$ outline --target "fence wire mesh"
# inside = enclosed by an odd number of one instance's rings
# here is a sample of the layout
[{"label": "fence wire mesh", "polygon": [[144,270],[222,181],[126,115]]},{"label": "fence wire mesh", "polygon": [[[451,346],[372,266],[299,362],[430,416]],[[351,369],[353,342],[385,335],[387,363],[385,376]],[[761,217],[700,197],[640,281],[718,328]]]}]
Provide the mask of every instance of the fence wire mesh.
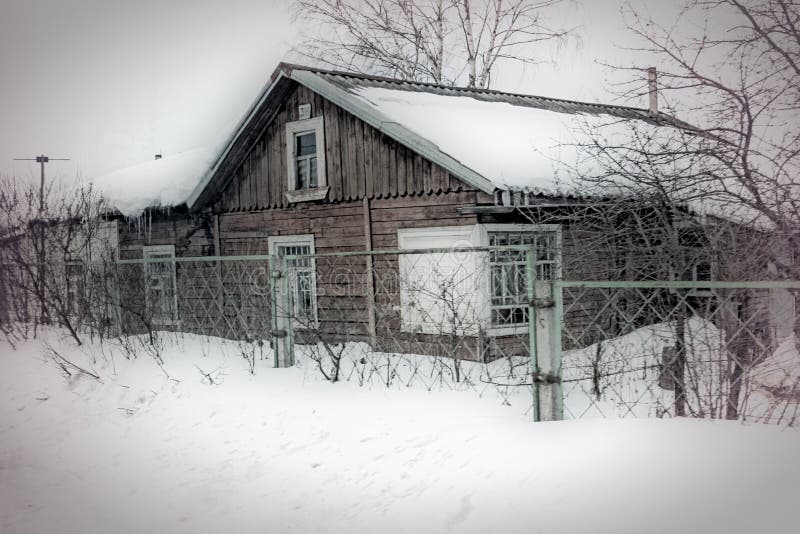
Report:
[{"label": "fence wire mesh", "polygon": [[153,258],[115,262],[112,267],[121,333],[129,335],[161,330],[178,331],[267,344],[273,349],[273,361],[278,367],[299,364],[329,380],[351,380],[363,385],[476,391],[482,395],[493,395],[532,414],[534,406],[531,393],[528,279],[536,276],[538,264],[527,246],[500,246],[465,249],[382,251],[324,254],[297,254],[296,246],[283,255],[210,258]]},{"label": "fence wire mesh", "polygon": [[[482,394],[498,395],[504,403],[522,405],[529,411],[532,406],[529,369],[530,349],[527,320],[528,303],[524,290],[526,283],[525,257],[528,251],[512,247],[489,247],[482,249],[456,250],[394,251],[306,256],[287,256],[281,259],[282,274],[276,284],[277,322],[281,330],[288,330],[292,351],[330,380],[351,380],[363,385],[398,386],[477,391]],[[498,254],[523,258],[517,271],[496,268]],[[499,324],[493,324],[492,316],[502,306],[504,310],[515,306],[523,311]],[[516,300],[506,297],[493,299],[492,284],[497,285],[496,295],[502,295],[501,287],[515,292]]]},{"label": "fence wire mesh", "polygon": [[51,322],[71,321],[74,328],[89,330],[103,336],[127,336],[167,331],[219,337],[258,346],[249,352],[277,366],[302,365],[307,372],[332,380],[350,380],[365,386],[468,390],[495,397],[537,418],[542,405],[551,409],[549,417],[672,417],[726,418],[797,425],[800,402],[800,365],[795,336],[796,295],[800,282],[702,283],[678,282],[569,282],[551,279],[548,254],[527,245],[476,248],[358,252],[330,254],[296,254],[293,249],[282,255],[187,258],[161,257],[115,261],[99,265],[70,263],[44,284],[32,283],[24,274],[36,270],[6,267],[0,273],[3,328],[38,320],[40,313],[35,290],[46,287]]},{"label": "fence wire mesh", "polygon": [[749,420],[796,425],[800,398],[800,378],[794,329],[796,283],[647,283],[559,282],[563,290],[561,316],[562,375],[566,417],[682,416]]}]

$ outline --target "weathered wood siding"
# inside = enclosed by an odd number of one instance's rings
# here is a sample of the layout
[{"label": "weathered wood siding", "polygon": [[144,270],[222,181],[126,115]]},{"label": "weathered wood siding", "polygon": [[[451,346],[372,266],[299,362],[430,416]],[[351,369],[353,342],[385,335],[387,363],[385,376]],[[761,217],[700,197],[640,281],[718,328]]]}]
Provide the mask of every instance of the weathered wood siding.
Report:
[{"label": "weathered wood siding", "polygon": [[[265,254],[269,252],[269,238],[275,236],[314,234],[315,253],[324,254],[333,252],[390,249],[397,249],[397,230],[401,228],[475,224],[475,216],[459,216],[458,207],[474,205],[476,193],[467,191],[416,196],[400,199],[378,199],[371,202],[369,216],[372,234],[370,244],[365,223],[365,205],[361,200],[335,203],[302,203],[292,207],[219,214],[220,242],[222,255]],[[317,304],[320,331],[342,338],[367,340],[368,336],[368,291],[366,254],[351,257],[317,258],[316,264]],[[397,285],[397,255],[375,256],[373,265],[378,335],[382,339],[404,339],[406,350],[423,342],[417,337],[399,333],[399,296]],[[434,339],[421,346],[431,348],[437,344]],[[298,341],[303,342],[303,333],[297,332]]]},{"label": "weathered wood siding", "polygon": [[213,238],[213,224],[210,214],[200,214],[190,215],[181,211],[168,212],[158,210],[145,214],[139,219],[119,222],[119,259],[138,259],[143,257],[143,246],[160,245],[175,245],[175,256],[204,256],[213,255],[214,251]]},{"label": "weathered wood siding", "polygon": [[312,104],[312,117],[323,116],[327,183],[330,188],[327,200],[331,202],[343,202],[368,198],[388,198],[410,195],[431,194],[466,189],[465,185],[446,171],[380,132],[344,110],[303,86],[297,85],[279,108],[275,117],[251,148],[248,155],[232,176],[222,178],[223,186],[215,204],[215,211],[224,212],[254,210],[289,206],[285,196],[287,189],[287,151],[285,129],[287,122],[298,120],[298,105],[306,103]]},{"label": "weathered wood siding", "polygon": [[[189,214],[184,211],[170,211],[154,210],[137,219],[119,222],[119,259],[142,259],[143,247],[154,245],[175,245],[175,256],[192,257],[214,255],[213,222],[210,214]],[[197,310],[208,309],[208,302],[195,302],[201,292],[199,286],[209,280],[214,266],[209,263],[189,263],[176,266],[176,286],[178,315],[182,322],[174,327],[180,330],[214,335],[213,320]],[[144,267],[138,264],[120,265],[117,271],[117,279],[120,284],[120,310],[123,330],[127,333],[142,333],[148,329],[142,319],[147,317],[145,308]]]}]

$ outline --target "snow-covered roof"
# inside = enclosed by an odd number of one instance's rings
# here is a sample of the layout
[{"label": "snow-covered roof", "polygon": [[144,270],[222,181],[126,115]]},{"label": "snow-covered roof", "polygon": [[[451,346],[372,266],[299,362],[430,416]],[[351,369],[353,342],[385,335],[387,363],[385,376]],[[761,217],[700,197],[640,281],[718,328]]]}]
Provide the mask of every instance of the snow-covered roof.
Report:
[{"label": "snow-covered roof", "polygon": [[[246,148],[260,134],[273,113],[270,100],[280,99],[292,82],[303,85],[400,143],[408,147],[478,190],[491,193],[499,189],[521,189],[551,195],[576,192],[563,171],[561,176],[556,170],[556,162],[578,163],[575,132],[587,124],[608,124],[634,118],[655,125],[683,126],[680,122],[665,114],[651,115],[646,109],[581,102],[487,90],[447,87],[350,73],[330,71],[281,63],[231,136],[210,170],[188,197],[187,203],[191,209],[204,204],[246,157]],[[587,167],[579,167],[582,171],[591,172]]]},{"label": "snow-covered roof", "polygon": [[281,63],[245,115],[223,144],[178,154],[111,173],[96,180],[97,186],[121,213],[136,214],[148,207],[173,206],[186,203],[191,209],[203,205],[241,163],[251,145],[274,115],[273,108],[294,82],[303,85],[441,167],[471,186],[486,193],[510,189],[521,189],[544,195],[581,194],[572,181],[573,171],[591,174],[590,161],[580,161],[578,144],[589,140],[585,129],[603,125],[605,134],[614,130],[613,124],[634,118],[654,125],[681,125],[673,118],[663,114],[654,117],[646,109],[580,102],[487,90],[448,87],[348,73],[323,70]]},{"label": "snow-covered roof", "polygon": [[219,150],[218,146],[199,148],[149,161],[144,163],[118,170],[94,179],[94,186],[112,206],[125,216],[136,216],[147,208],[178,206],[185,203],[190,194],[209,170]]},{"label": "snow-covered roof", "polygon": [[479,100],[469,96],[436,94],[374,87],[362,87],[353,91],[362,99],[392,120],[434,143],[442,151],[487,179],[497,189],[524,189],[538,194],[555,195],[577,193],[569,175],[565,173],[565,165],[574,170],[579,164],[578,144],[585,142],[584,126],[593,122],[607,122],[620,120],[605,114],[567,113],[535,107],[515,105],[507,102]]}]

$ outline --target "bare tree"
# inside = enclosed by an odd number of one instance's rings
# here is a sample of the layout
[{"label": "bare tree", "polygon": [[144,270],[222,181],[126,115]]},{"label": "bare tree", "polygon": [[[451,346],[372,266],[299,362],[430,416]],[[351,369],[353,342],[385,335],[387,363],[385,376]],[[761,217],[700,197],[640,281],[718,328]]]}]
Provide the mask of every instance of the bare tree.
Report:
[{"label": "bare tree", "polygon": [[[604,199],[555,210],[528,209],[532,222],[565,224],[565,243],[580,248],[580,254],[565,254],[565,277],[576,279],[656,280],[713,278],[732,281],[762,279],[766,277],[797,278],[800,274],[793,251],[800,250],[800,45],[800,3],[785,1],[691,0],[684,6],[678,21],[665,26],[627,6],[622,10],[633,32],[645,44],[637,51],[646,52],[659,67],[657,94],[645,67],[619,67],[633,73],[632,81],[616,86],[621,97],[630,100],[652,95],[649,119],[587,121],[576,141],[582,156],[571,171],[578,176],[581,189]],[[676,413],[703,416],[696,403],[687,402],[697,379],[686,355],[691,341],[686,325],[691,316],[706,315],[725,336],[719,353],[726,370],[718,392],[721,403],[718,415],[737,419],[747,399],[747,373],[774,351],[776,339],[769,333],[759,291],[715,291],[713,304],[701,305],[685,292],[673,291],[648,302],[641,296],[595,295],[615,299],[602,323],[593,323],[599,338],[583,337],[583,344],[600,342],[611,334],[619,335],[657,319],[648,309],[675,322],[671,369]],[[659,100],[669,115],[652,108]],[[588,306],[594,297],[586,292],[582,297]],[[691,125],[672,117],[684,117]]]},{"label": "bare tree", "polygon": [[539,62],[542,55],[536,46],[548,42],[563,42],[570,30],[552,28],[544,20],[544,13],[564,0],[296,0],[296,14],[304,21],[318,26],[321,31],[307,39],[300,51],[304,56],[333,67],[394,77],[399,79],[448,85],[462,84],[471,87],[489,88],[492,75],[499,63],[510,61],[532,64]]},{"label": "bare tree", "polygon": [[[658,94],[672,113],[688,118],[692,128],[655,128],[629,125],[629,143],[609,143],[601,134],[590,150],[606,169],[597,185],[621,187],[626,190],[656,189],[674,202],[684,202],[701,211],[765,229],[771,246],[761,248],[782,276],[797,278],[800,273],[790,251],[800,250],[800,54],[800,4],[790,0],[692,0],[686,4],[678,20],[666,26],[627,7],[624,12],[632,31],[645,44],[638,50],[648,52],[659,65]],[[642,69],[630,68],[636,75],[633,81],[618,87],[622,96],[633,99],[650,90]],[[665,122],[665,116],[653,114],[654,123]]]}]

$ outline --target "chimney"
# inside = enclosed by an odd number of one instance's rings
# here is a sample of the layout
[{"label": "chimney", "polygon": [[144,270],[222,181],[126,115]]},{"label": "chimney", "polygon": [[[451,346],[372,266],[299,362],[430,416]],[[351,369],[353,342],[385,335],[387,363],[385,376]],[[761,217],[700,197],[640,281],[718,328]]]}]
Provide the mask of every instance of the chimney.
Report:
[{"label": "chimney", "polygon": [[649,107],[649,113],[654,116],[658,116],[658,98],[657,75],[656,67],[650,67],[647,69],[648,81]]},{"label": "chimney", "polygon": [[155,160],[158,160],[162,158],[162,155],[160,154],[155,154]]}]

